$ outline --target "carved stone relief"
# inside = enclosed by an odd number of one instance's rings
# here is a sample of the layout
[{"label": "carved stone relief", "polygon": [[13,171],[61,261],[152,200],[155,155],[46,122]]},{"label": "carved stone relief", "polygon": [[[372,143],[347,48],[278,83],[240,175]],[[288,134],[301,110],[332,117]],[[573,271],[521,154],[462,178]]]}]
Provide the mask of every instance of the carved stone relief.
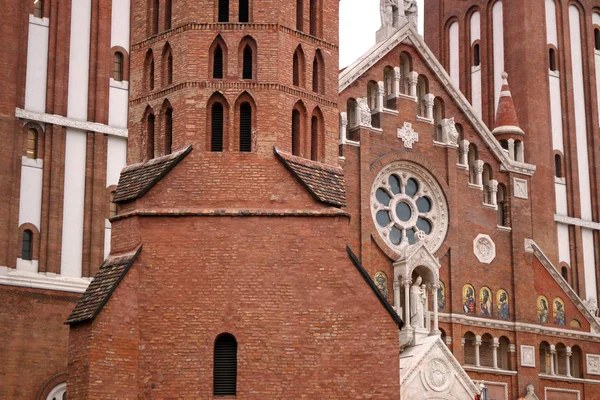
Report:
[{"label": "carved stone relief", "polygon": [[533,346],[526,345],[522,345],[520,346],[521,352],[521,366],[526,367],[535,367],[535,347]]},{"label": "carved stone relief", "polygon": [[495,243],[492,240],[488,235],[480,234],[473,240],[473,250],[475,255],[480,262],[488,264],[492,262],[496,255]]}]

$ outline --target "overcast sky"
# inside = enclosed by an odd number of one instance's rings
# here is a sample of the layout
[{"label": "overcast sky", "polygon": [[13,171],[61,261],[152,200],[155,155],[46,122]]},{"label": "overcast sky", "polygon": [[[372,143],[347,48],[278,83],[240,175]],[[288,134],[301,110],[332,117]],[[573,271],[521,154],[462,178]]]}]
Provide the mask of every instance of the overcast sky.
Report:
[{"label": "overcast sky", "polygon": [[[375,34],[381,25],[379,10],[379,6],[380,0],[340,0],[340,69],[350,64],[364,53],[375,44]],[[419,11],[419,32],[423,32],[423,0],[417,0]]]}]

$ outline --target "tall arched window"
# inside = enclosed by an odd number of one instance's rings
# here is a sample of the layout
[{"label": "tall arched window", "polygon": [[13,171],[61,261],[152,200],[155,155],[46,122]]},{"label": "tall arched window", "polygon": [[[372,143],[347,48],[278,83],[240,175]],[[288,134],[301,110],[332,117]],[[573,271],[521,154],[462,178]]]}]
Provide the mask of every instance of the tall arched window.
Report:
[{"label": "tall arched window", "polygon": [[304,5],[303,0],[296,0],[296,29],[299,31],[303,31],[303,22],[304,24],[303,17],[303,11]]},{"label": "tall arched window", "polygon": [[146,125],[146,159],[150,159],[154,158],[155,154],[155,145],[154,141],[155,137],[155,117],[153,114],[149,114],[147,118]]},{"label": "tall arched window", "polygon": [[353,98],[349,98],[347,101],[347,106],[346,111],[347,115],[348,127],[350,129],[358,125],[359,123],[358,119],[357,106],[357,101]]},{"label": "tall arched window", "polygon": [[554,158],[555,164],[555,176],[559,178],[561,178],[563,177],[562,166],[562,160],[560,155],[559,154],[555,154]]},{"label": "tall arched window", "polygon": [[216,396],[236,395],[237,383],[237,341],[233,335],[226,333],[218,336],[215,342],[214,349],[214,365],[213,388],[213,394]]},{"label": "tall arched window", "polygon": [[223,151],[223,135],[224,113],[223,105],[219,102],[215,102],[212,106],[211,113],[211,152],[219,152]]},{"label": "tall arched window", "polygon": [[223,77],[223,52],[220,45],[217,45],[214,52],[213,61],[213,78],[218,79],[222,79]]},{"label": "tall arched window", "polygon": [[321,111],[317,108],[316,108],[311,118],[311,159],[315,161],[319,161],[321,154],[322,137],[323,135],[322,131],[323,127],[323,117]]},{"label": "tall arched window", "polygon": [[252,108],[249,102],[243,102],[240,106],[240,117],[239,121],[240,127],[240,152],[250,152],[252,149]]},{"label": "tall arched window", "polygon": [[469,177],[469,183],[473,184],[477,183],[475,167],[475,163],[478,159],[478,150],[476,145],[474,144],[469,144],[468,151],[468,155]]},{"label": "tall arched window", "polygon": [[249,44],[246,44],[243,51],[243,62],[242,75],[242,79],[253,79],[253,54],[252,49]]},{"label": "tall arched window", "polygon": [[550,374],[550,357],[552,357],[550,350],[550,345],[544,340],[539,346],[539,355],[540,373],[545,374]]},{"label": "tall arched window", "polygon": [[442,119],[444,119],[444,114],[445,114],[443,101],[438,97],[434,98],[433,114],[435,131],[434,136],[434,140],[438,142],[443,142],[442,133]]},{"label": "tall arched window", "polygon": [[37,159],[38,155],[38,134],[36,130],[34,129],[29,129],[28,131],[27,144],[27,158],[33,159]]},{"label": "tall arched window", "polygon": [[293,85],[301,87],[304,87],[304,67],[305,63],[304,58],[304,54],[301,46],[298,46],[295,51],[293,57]]},{"label": "tall arched window", "polygon": [[324,69],[323,62],[324,64],[323,58],[321,52],[317,48],[313,62],[312,90],[316,93],[324,93]]},{"label": "tall arched window", "polygon": [[475,343],[476,339],[475,335],[471,332],[466,332],[463,339],[464,341],[464,364],[471,365],[476,365],[475,350]]},{"label": "tall arched window", "polygon": [[492,169],[490,164],[485,163],[483,167],[482,177],[483,191],[483,203],[487,204],[491,204],[490,182],[493,178]]},{"label": "tall arched window", "polygon": [[164,22],[164,29],[167,30],[171,29],[172,23],[172,0],[165,0]]},{"label": "tall arched window", "polygon": [[600,30],[599,28],[595,28],[594,31],[594,36],[595,50],[600,51]]},{"label": "tall arched window", "polygon": [[384,98],[386,101],[388,97],[393,94],[394,88],[394,71],[393,67],[387,65],[384,69]]},{"label": "tall arched window", "polygon": [[502,184],[498,184],[497,201],[497,224],[500,226],[507,226],[507,196],[506,187]]},{"label": "tall arched window", "polygon": [[481,64],[480,55],[480,47],[479,43],[477,43],[473,45],[473,66],[478,66]]},{"label": "tall arched window", "polygon": [[300,146],[301,127],[300,112],[295,109],[292,112],[292,154],[298,156],[300,155],[300,150],[301,144]]},{"label": "tall arched window", "polygon": [[483,367],[493,367],[493,360],[494,344],[493,337],[488,333],[484,333],[486,334],[482,335],[480,349],[479,348],[480,356],[480,365]]},{"label": "tall arched window", "polygon": [[554,72],[557,71],[557,65],[556,52],[554,48],[549,48],[549,69]]},{"label": "tall arched window", "polygon": [[249,0],[239,0],[239,14],[238,21],[244,23],[249,22]]},{"label": "tall arched window", "polygon": [[499,338],[498,359],[498,368],[505,370],[510,370],[509,353],[510,342],[508,338],[503,336]]},{"label": "tall arched window", "polygon": [[566,266],[562,266],[561,269],[561,275],[566,282],[568,283],[569,279],[568,278],[568,270]]},{"label": "tall arched window", "polygon": [[152,50],[148,50],[146,54],[145,67],[144,65],[145,76],[144,83],[145,81],[146,90],[150,90],[150,91],[154,90],[154,61],[153,54]]},{"label": "tall arched window", "polygon": [[172,51],[171,47],[168,42],[167,42],[163,51],[163,58],[162,56],[163,62],[163,85],[168,85],[173,83],[173,60]]},{"label": "tall arched window", "polygon": [[428,82],[427,78],[422,75],[418,75],[417,86],[418,110],[418,116],[423,117],[427,117],[427,107],[425,103],[425,95],[429,93]]},{"label": "tall arched window", "polygon": [[153,4],[151,12],[151,34],[154,34],[153,35],[158,33],[159,19],[159,0],[153,0]]},{"label": "tall arched window", "polygon": [[229,0],[218,0],[218,22],[229,22]]},{"label": "tall arched window", "polygon": [[172,141],[173,119],[173,111],[170,107],[165,110],[165,141],[164,145],[165,150],[165,154],[171,154],[172,150]]},{"label": "tall arched window", "polygon": [[309,21],[310,19],[310,35],[315,36],[319,36],[319,0],[310,0]]},{"label": "tall arched window", "polygon": [[23,231],[22,238],[22,246],[21,259],[24,260],[32,260],[33,256],[33,234],[31,230],[28,229]]},{"label": "tall arched window", "polygon": [[48,395],[47,394],[46,400],[66,400],[66,382],[63,382],[52,389]]},{"label": "tall arched window", "polygon": [[410,55],[406,52],[402,52],[400,55],[400,72],[401,76],[400,85],[400,91],[402,94],[409,95],[410,90],[410,86],[408,82],[409,75],[412,70],[412,60]]},{"label": "tall arched window", "polygon": [[124,75],[124,57],[122,53],[120,52],[116,52],[114,53],[113,62],[113,79],[116,81],[123,81]]},{"label": "tall arched window", "polygon": [[34,0],[34,14],[33,12],[34,17],[39,18],[43,18],[44,16],[43,12],[44,4],[44,0]]},{"label": "tall arched window", "polygon": [[576,345],[571,348],[572,354],[570,359],[571,365],[571,375],[576,378],[583,378],[583,367],[582,363],[583,359],[582,352],[581,348]]}]

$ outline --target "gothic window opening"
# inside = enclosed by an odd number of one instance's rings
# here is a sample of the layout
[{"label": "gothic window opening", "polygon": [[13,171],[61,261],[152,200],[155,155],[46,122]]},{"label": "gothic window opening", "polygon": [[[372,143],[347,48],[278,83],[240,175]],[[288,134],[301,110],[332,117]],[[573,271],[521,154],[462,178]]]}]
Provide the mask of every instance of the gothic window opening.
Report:
[{"label": "gothic window opening", "polygon": [[150,91],[154,90],[154,60],[152,50],[148,50],[146,56],[144,72],[145,70],[145,77],[144,81],[145,81],[146,90]]},{"label": "gothic window opening", "polygon": [[173,58],[171,53],[170,52],[167,58],[167,84],[172,84],[173,82]]},{"label": "gothic window opening", "polygon": [[172,25],[172,0],[165,0],[164,22],[164,29],[167,30],[171,29]]},{"label": "gothic window opening", "polygon": [[251,105],[247,102],[243,102],[240,106],[240,152],[250,152],[252,148],[251,144],[252,140],[252,110]]},{"label": "gothic window opening", "polygon": [[229,0],[218,0],[218,22],[224,23],[229,22]]},{"label": "gothic window opening", "polygon": [[373,81],[369,81],[367,88],[367,102],[368,106],[372,113],[377,106],[377,93],[378,87],[377,82]]},{"label": "gothic window opening", "polygon": [[418,116],[425,118],[427,117],[427,106],[425,101],[425,97],[429,91],[428,85],[428,81],[426,77],[422,75],[419,75],[417,81],[418,114]]},{"label": "gothic window opening", "polygon": [[293,72],[292,70],[293,78],[293,85],[295,86],[304,87],[304,67],[305,63],[304,54],[302,50],[301,46],[298,46],[295,51],[293,57]]},{"label": "gothic window opening", "polygon": [[296,29],[299,31],[303,31],[303,0],[297,0],[296,3]]},{"label": "gothic window opening", "polygon": [[489,333],[485,333],[481,338],[481,343],[479,351],[480,359],[480,365],[483,367],[488,367],[492,368],[494,366],[493,363],[494,342],[493,338]]},{"label": "gothic window opening", "polygon": [[34,17],[39,18],[43,18],[44,16],[43,12],[44,4],[44,0],[34,0],[34,14],[33,12]]},{"label": "gothic window opening", "polygon": [[27,158],[32,159],[37,159],[38,155],[38,134],[36,130],[34,129],[29,129],[28,131],[27,142],[27,148],[26,150],[27,154]]},{"label": "gothic window opening", "polygon": [[504,336],[499,338],[498,357],[498,368],[505,370],[510,370],[509,356],[509,352],[510,342],[508,338]]},{"label": "gothic window opening", "polygon": [[384,69],[384,95],[386,99],[391,95],[393,94],[394,90],[394,69],[390,66],[386,66]]},{"label": "gothic window opening", "polygon": [[301,144],[300,146],[301,128],[301,120],[300,111],[295,108],[292,112],[292,154],[300,157],[300,150]]},{"label": "gothic window opening", "polygon": [[239,14],[238,21],[242,23],[246,23],[249,22],[249,0],[239,0]]},{"label": "gothic window opening", "polygon": [[320,110],[316,109],[311,118],[311,160],[319,161],[322,133],[322,116]]},{"label": "gothic window opening", "polygon": [[412,63],[411,56],[407,53],[403,51],[400,55],[400,93],[407,95],[410,95],[410,86],[408,81],[411,70],[411,61]]},{"label": "gothic window opening", "polygon": [[357,101],[353,98],[349,98],[347,101],[347,106],[346,108],[348,124],[348,128],[350,129],[358,125],[359,124],[357,110]]},{"label": "gothic window opening", "polygon": [[313,69],[312,84],[312,88],[313,92],[322,94],[324,91],[324,74],[323,76],[324,68],[323,63],[324,63],[322,55],[320,51],[321,50],[317,50],[313,62]]},{"label": "gothic window opening", "polygon": [[571,365],[570,364],[571,375],[576,378],[583,378],[583,370],[582,359],[583,361],[582,351],[579,346],[576,345],[571,348],[572,355],[571,353],[570,361]]},{"label": "gothic window opening", "polygon": [[153,5],[151,11],[151,34],[154,35],[158,33],[159,19],[159,0],[153,0]]},{"label": "gothic window opening", "polygon": [[310,0],[309,18],[310,24],[310,35],[314,36],[318,36],[319,32],[319,23],[320,25],[319,16],[319,0]]},{"label": "gothic window opening", "polygon": [[557,178],[561,178],[563,177],[562,166],[562,160],[560,155],[559,154],[555,154],[554,158],[555,164],[555,175]]},{"label": "gothic window opening", "polygon": [[22,238],[22,246],[21,259],[31,261],[33,257],[33,234],[31,230],[28,229],[23,231]]},{"label": "gothic window opening", "polygon": [[216,102],[212,105],[211,114],[211,152],[223,152],[223,133],[224,113],[224,109],[222,103]]},{"label": "gothic window opening", "polygon": [[155,135],[155,115],[151,114],[147,116],[146,129],[146,159],[150,159],[154,158],[155,152],[155,141],[154,143]]},{"label": "gothic window opening", "polygon": [[557,65],[556,52],[554,48],[549,48],[549,67],[550,71],[556,72],[558,68],[557,69]]},{"label": "gothic window opening", "polygon": [[559,343],[555,345],[556,356],[555,369],[556,376],[557,375],[567,376],[566,366],[567,364],[567,351],[566,347],[563,343]]},{"label": "gothic window opening", "polygon": [[551,355],[550,350],[550,346],[547,342],[543,341],[539,346],[539,355],[540,373],[545,374],[550,374],[550,369],[551,363],[550,359]]},{"label": "gothic window opening", "polygon": [[171,46],[167,42],[163,51],[163,85],[169,85],[173,83],[173,58]]},{"label": "gothic window opening", "polygon": [[568,270],[566,266],[562,266],[561,269],[561,275],[566,282],[568,283]]},{"label": "gothic window opening", "polygon": [[167,108],[165,115],[165,150],[165,154],[172,154],[172,139],[173,117],[173,112],[172,108]]},{"label": "gothic window opening", "polygon": [[594,37],[595,49],[596,51],[600,51],[600,30],[599,28],[595,28],[594,31]]},{"label": "gothic window opening", "polygon": [[313,68],[312,87],[312,91],[316,93],[320,92],[319,91],[319,66],[316,56],[313,61]]},{"label": "gothic window opening", "polygon": [[216,79],[222,79],[223,77],[223,51],[220,45],[217,44],[217,45],[214,51],[213,60],[213,78]]},{"label": "gothic window opening", "polygon": [[253,54],[252,49],[248,43],[244,48],[243,53],[243,62],[242,79],[253,79]]},{"label": "gothic window opening", "polygon": [[113,62],[113,79],[116,81],[123,81],[124,77],[124,57],[122,53],[120,52],[116,52],[114,53]]},{"label": "gothic window opening", "polygon": [[473,66],[478,67],[476,66],[480,66],[481,62],[480,57],[480,47],[479,43],[475,43],[473,47]]},{"label": "gothic window opening", "polygon": [[230,334],[223,334],[216,338],[214,349],[214,365],[213,388],[213,395],[218,396],[235,396],[237,391],[237,342],[234,336]]}]

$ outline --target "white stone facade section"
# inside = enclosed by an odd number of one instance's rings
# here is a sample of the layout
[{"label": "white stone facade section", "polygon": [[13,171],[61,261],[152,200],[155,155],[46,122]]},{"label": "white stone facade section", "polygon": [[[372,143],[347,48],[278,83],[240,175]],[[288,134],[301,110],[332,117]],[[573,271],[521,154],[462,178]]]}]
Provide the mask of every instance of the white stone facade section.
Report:
[{"label": "white stone facade section", "polygon": [[111,248],[111,235],[112,229],[110,221],[107,219],[105,219],[104,241],[104,259],[105,259],[109,256]]},{"label": "white stone facade section", "polygon": [[570,244],[568,224],[557,224],[558,246],[558,253],[560,262],[566,262],[569,266],[571,262],[570,255]]},{"label": "white stone facade section", "polygon": [[64,185],[63,218],[61,262],[61,274],[66,276],[81,277],[82,271],[82,252],[85,186],[86,155],[87,133],[68,128],[66,134],[65,168]]},{"label": "white stone facade section", "polygon": [[492,8],[492,18],[493,40],[493,50],[494,66],[493,70],[494,78],[494,97],[495,101],[494,114],[496,113],[503,81],[502,78],[502,74],[505,70],[504,41],[503,14],[503,5],[502,1],[497,1]]},{"label": "white stone facade section", "polygon": [[586,369],[588,374],[593,375],[600,375],[600,355],[594,354],[586,354]]},{"label": "white stone facade section", "polygon": [[33,224],[37,228],[38,232],[40,231],[43,173],[43,160],[40,159],[32,160],[23,155],[21,165],[20,201],[19,210],[19,226],[25,223]]},{"label": "white stone facade section", "polygon": [[39,265],[39,261],[37,260],[24,260],[20,258],[17,258],[16,263],[16,269],[20,271],[35,273],[39,272],[38,271]]},{"label": "white stone facade section", "polygon": [[588,299],[592,298],[597,301],[597,297],[596,293],[597,287],[596,279],[595,256],[595,247],[593,235],[593,230],[584,228],[582,228],[582,238],[583,260],[584,266],[585,286],[586,296]]},{"label": "white stone facade section", "polygon": [[108,124],[115,127],[125,129],[127,128],[128,110],[128,89],[129,85],[127,81],[119,82],[110,77],[109,102],[109,115]]},{"label": "white stone facade section", "polygon": [[[50,273],[44,273],[32,272],[0,266],[0,285],[4,285],[31,288],[45,289],[65,292],[84,293],[92,278],[78,278],[66,277]],[[17,259],[17,265],[20,263]]]},{"label": "white stone facade section", "polygon": [[514,188],[514,197],[517,198],[524,199],[528,199],[528,184],[527,180],[519,178],[513,178]]},{"label": "white stone facade section", "polygon": [[470,33],[471,43],[470,42],[471,46],[475,41],[480,40],[480,13],[481,12],[477,11],[471,15],[470,24]]},{"label": "white stone facade section", "polygon": [[556,72],[549,71],[550,108],[551,115],[552,142],[554,150],[560,150],[564,155],[563,134],[562,110],[561,97],[560,77]]},{"label": "white stone facade section", "polygon": [[30,15],[29,22],[26,75],[25,96],[25,108],[29,110],[40,112],[45,112],[46,104],[47,74],[48,49],[49,31],[49,18],[40,19]]},{"label": "white stone facade section", "polygon": [[556,209],[556,214],[561,215],[568,215],[567,202],[567,193],[566,184],[561,181],[555,181]]},{"label": "white stone facade section", "polygon": [[69,68],[67,117],[85,121],[87,120],[88,97],[90,40],[91,20],[91,0],[76,0],[72,4],[70,39]]},{"label": "white stone facade section", "polygon": [[130,36],[130,0],[119,0],[117,1],[112,1],[111,24],[111,47],[120,46],[126,49],[129,49]]},{"label": "white stone facade section", "polygon": [[473,241],[473,250],[474,254],[481,263],[489,264],[496,258],[496,253],[495,244],[489,235],[483,234],[479,234]]},{"label": "white stone facade section", "polygon": [[554,45],[558,48],[557,22],[556,13],[556,5],[554,0],[545,0],[546,27],[547,43]]},{"label": "white stone facade section", "polygon": [[526,367],[535,367],[536,365],[535,360],[535,356],[536,350],[535,346],[524,345],[520,345],[520,352],[521,366]]},{"label": "white stone facade section", "polygon": [[449,30],[449,59],[450,75],[456,86],[459,87],[460,85],[460,70],[459,35],[459,24],[455,21],[450,25]]},{"label": "white stone facade section", "polygon": [[[482,117],[482,100],[481,69],[481,65],[477,66],[470,65],[471,77],[471,103],[478,117]],[[476,40],[480,40],[480,14],[478,10],[472,14],[470,21],[470,26],[471,48]]]},{"label": "white stone facade section", "polygon": [[403,143],[405,148],[412,148],[413,144],[419,142],[419,134],[412,128],[412,124],[408,122],[404,122],[403,128],[397,128],[397,136]]}]

